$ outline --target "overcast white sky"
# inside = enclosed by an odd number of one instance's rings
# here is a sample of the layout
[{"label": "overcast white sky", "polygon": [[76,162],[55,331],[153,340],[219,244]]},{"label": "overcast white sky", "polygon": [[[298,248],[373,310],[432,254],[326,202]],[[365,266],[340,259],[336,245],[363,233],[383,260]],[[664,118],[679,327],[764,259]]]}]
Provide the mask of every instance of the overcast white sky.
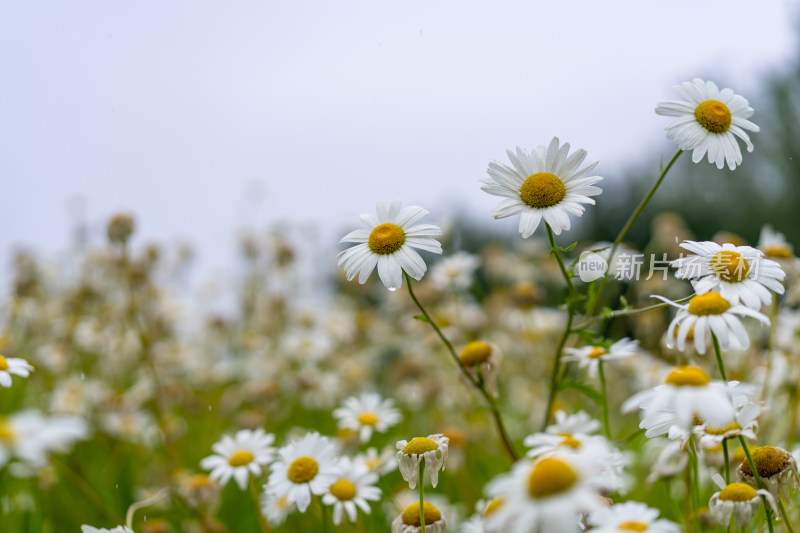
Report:
[{"label": "overcast white sky", "polygon": [[0,1],[0,178],[4,221],[0,233],[0,260],[6,265],[20,243],[47,256],[67,247],[77,197],[98,237],[109,214],[122,209],[137,214],[140,240],[189,240],[196,245],[201,263],[212,270],[232,263],[236,227],[278,220],[315,221],[330,232],[355,227],[358,214],[373,210],[376,199],[398,197],[436,212],[444,203],[466,205],[475,220],[493,224],[490,213],[497,200],[481,192],[478,183],[491,159],[503,159],[506,147],[544,144],[554,135],[586,149],[607,178],[654,147],[672,150],[662,136],[666,119],[653,114],[655,102],[675,97],[670,87],[692,77],[712,74],[717,81],[748,97],[764,76],[782,67],[797,48],[795,2],[783,0],[575,1],[559,2],[511,1],[235,1]]}]

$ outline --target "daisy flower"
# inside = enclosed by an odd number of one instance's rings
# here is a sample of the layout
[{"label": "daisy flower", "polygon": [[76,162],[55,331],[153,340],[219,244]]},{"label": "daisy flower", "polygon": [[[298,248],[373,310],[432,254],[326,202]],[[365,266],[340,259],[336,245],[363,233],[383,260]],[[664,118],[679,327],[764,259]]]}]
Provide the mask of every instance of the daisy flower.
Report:
[{"label": "daisy flower", "polygon": [[[769,446],[764,446],[751,449],[751,457],[765,488],[777,501],[783,493],[787,501],[791,501],[789,497],[789,487],[797,488],[800,483],[797,464],[793,456],[781,448]],[[757,489],[758,485],[752,471],[749,462],[746,458],[741,463],[737,470],[739,480]]]},{"label": "daisy flower", "polygon": [[402,284],[403,271],[416,280],[422,279],[428,267],[414,248],[440,254],[442,253],[441,244],[433,237],[441,235],[440,227],[430,224],[414,224],[429,213],[419,206],[408,206],[402,209],[400,200],[394,200],[388,205],[383,201],[379,201],[376,208],[377,216],[370,214],[363,214],[359,217],[367,228],[354,230],[341,239],[340,243],[349,242],[359,244],[339,253],[338,266],[344,268],[348,282],[358,274],[358,282],[364,284],[377,265],[380,280],[390,290],[397,290]]},{"label": "daisy flower", "polygon": [[517,461],[510,473],[500,475],[489,484],[487,490],[490,496],[503,498],[504,504],[486,519],[487,530],[511,533],[533,533],[544,531],[567,533],[580,531],[579,521],[581,513],[590,512],[603,505],[599,492],[614,489],[598,458],[590,454],[572,455],[557,452],[532,460]]},{"label": "daisy flower", "polygon": [[374,447],[370,447],[363,453],[359,454],[354,457],[355,461],[366,466],[368,470],[381,476],[394,470],[395,466],[395,451],[391,446],[387,446],[380,452]]},{"label": "daisy flower", "polygon": [[668,138],[674,141],[681,150],[693,150],[692,159],[694,163],[700,162],[707,153],[709,162],[715,164],[720,170],[726,163],[732,171],[742,162],[742,155],[736,137],[744,141],[750,153],[754,149],[746,130],[758,133],[759,127],[748,120],[754,112],[746,99],[727,88],[720,91],[714,83],[696,78],[691,82],[685,82],[680,86],[674,86],[675,91],[686,101],[668,101],[659,103],[656,108],[656,114],[675,117],[666,127]]},{"label": "daisy flower", "polygon": [[782,282],[785,277],[785,273],[777,262],[764,258],[764,252],[748,246],[735,246],[729,243],[721,245],[714,242],[703,242],[685,241],[679,246],[695,254],[672,261],[670,265],[677,268],[675,276],[681,279],[690,279],[697,294],[704,294],[712,290],[717,292],[734,306],[740,302],[756,311],[764,304],[770,304],[772,297],[771,291],[783,295],[784,289]]},{"label": "daisy flower", "polygon": [[206,470],[210,470],[209,478],[225,485],[233,477],[241,490],[245,490],[247,486],[249,475],[257,477],[263,473],[263,467],[272,461],[274,457],[275,449],[271,447],[275,439],[274,435],[265,433],[263,429],[259,428],[254,431],[245,429],[239,431],[232,437],[228,435],[223,436],[221,440],[212,445],[212,450],[216,453],[203,459],[200,463],[200,467]]},{"label": "daisy flower", "polygon": [[328,438],[321,436],[317,433],[309,433],[300,440],[291,443],[278,450],[278,459],[271,465],[271,472],[267,486],[271,495],[278,497],[286,497],[288,503],[296,503],[300,512],[305,512],[311,501],[311,494],[321,495],[327,492],[329,488],[338,478],[338,471],[336,459],[336,447]]},{"label": "daisy flower", "polygon": [[547,147],[542,145],[529,152],[517,146],[516,152],[506,151],[512,166],[494,161],[490,163],[487,171],[489,178],[481,179],[481,189],[489,194],[505,198],[493,211],[494,218],[499,219],[520,214],[519,230],[523,238],[527,238],[535,232],[543,218],[556,235],[570,228],[570,220],[568,215],[581,216],[585,209],[582,204],[595,204],[590,197],[601,194],[602,190],[592,185],[602,180],[601,176],[587,176],[598,162],[579,168],[586,156],[586,151],[581,149],[569,156],[570,143],[561,144],[555,136]]},{"label": "daisy flower", "polygon": [[763,489],[758,490],[745,483],[731,483],[726,485],[719,474],[715,474],[712,478],[721,490],[715,493],[709,501],[709,511],[718,525],[728,526],[732,515],[737,526],[743,528],[750,522],[759,509],[761,504],[760,496],[764,496],[774,508],[776,506],[772,496],[769,492]]},{"label": "daisy flower", "polygon": [[563,357],[563,361],[571,361],[578,362],[579,368],[584,368],[588,367],[590,377],[594,378],[597,376],[600,362],[604,362],[612,360],[625,358],[636,354],[638,350],[639,341],[624,338],[615,342],[608,347],[600,345],[591,345],[578,348],[569,348],[565,350],[567,355]]},{"label": "daisy flower", "polygon": [[722,350],[728,350],[730,337],[735,337],[743,350],[749,346],[749,337],[739,317],[752,317],[765,324],[769,324],[769,319],[761,313],[742,305],[733,305],[716,291],[708,291],[703,294],[699,294],[692,297],[688,304],[680,304],[656,295],[655,297],[679,309],[675,317],[670,324],[666,334],[666,343],[668,348],[672,348],[675,341],[678,350],[683,351],[687,337],[692,332],[695,347],[698,353],[704,354],[706,349],[706,339],[709,331],[715,335]]},{"label": "daisy flower", "polygon": [[642,503],[633,501],[616,504],[610,507],[601,507],[588,516],[588,523],[594,527],[590,530],[594,533],[617,533],[621,531],[633,531],[657,533],[679,533],[681,530],[678,525],[671,521],[664,519],[658,519],[659,511]]},{"label": "daisy flower", "polygon": [[564,410],[558,410],[555,414],[555,422],[546,428],[546,433],[557,434],[592,434],[599,430],[601,426],[600,422],[592,418],[589,414],[584,411],[580,411],[569,416]]},{"label": "daisy flower", "polygon": [[45,416],[34,410],[26,410],[11,414],[7,419],[0,414],[0,468],[14,457],[34,467],[40,467],[46,465],[47,455],[51,452],[66,452],[74,442],[88,437],[89,430],[85,421],[79,417],[68,415]]},{"label": "daisy flower", "polygon": [[770,225],[765,225],[761,230],[758,243],[758,249],[763,252],[765,256],[779,261],[794,258],[792,246],[786,239],[784,235],[776,231]]},{"label": "daisy flower", "polygon": [[0,354],[0,386],[8,388],[11,387],[12,381],[11,375],[13,374],[23,377],[28,377],[30,372],[34,370],[33,366],[23,359],[19,358],[6,358]]},{"label": "daisy flower", "polygon": [[296,504],[288,502],[286,496],[277,497],[269,493],[266,489],[262,494],[261,501],[261,511],[271,526],[276,527],[283,523],[288,515],[296,509]]},{"label": "daisy flower", "polygon": [[446,522],[444,517],[440,511],[432,504],[428,502],[423,503],[422,517],[420,511],[420,504],[417,502],[408,506],[401,515],[397,516],[392,523],[391,533],[421,533],[422,530],[421,525],[424,517],[425,529],[426,533],[445,533],[446,529]]},{"label": "daisy flower", "polygon": [[334,525],[338,526],[341,522],[343,513],[346,513],[350,521],[355,523],[358,508],[368,515],[371,511],[367,501],[380,501],[381,490],[373,485],[378,482],[378,475],[370,472],[365,465],[357,463],[347,457],[340,459],[338,467],[341,476],[328,488],[327,493],[323,495],[322,500],[323,504],[332,505],[333,509],[332,517]]},{"label": "daisy flower", "polygon": [[431,483],[434,488],[438,485],[438,472],[445,469],[449,445],[449,439],[441,434],[434,434],[427,437],[420,437],[414,438],[410,441],[403,440],[396,442],[396,448],[399,450],[396,455],[399,464],[399,468],[404,480],[408,482],[411,489],[416,487],[418,476],[418,468],[421,461],[425,461],[425,466],[431,478]]},{"label": "daisy flower", "polygon": [[432,284],[441,290],[449,289],[460,290],[465,290],[469,288],[473,281],[474,273],[480,264],[480,259],[476,256],[466,252],[460,251],[448,257],[443,258],[432,267],[431,276],[431,280]]},{"label": "daisy flower", "polygon": [[473,341],[466,344],[462,349],[458,356],[459,360],[469,374],[477,381],[481,378],[484,380],[489,391],[496,394],[496,374],[500,364],[501,356],[499,348],[496,345],[482,341]]},{"label": "daisy flower", "polygon": [[720,381],[712,381],[702,368],[691,366],[679,366],[673,368],[667,376],[664,384],[638,393],[627,400],[622,407],[623,412],[629,412],[639,407],[642,411],[642,420],[639,427],[647,430],[645,436],[649,438],[668,433],[675,424],[685,431],[692,429],[696,417],[715,425],[728,424],[734,415],[734,399],[732,398],[735,388]]},{"label": "daisy flower", "polygon": [[366,442],[371,438],[373,431],[386,432],[388,428],[398,423],[402,418],[400,411],[394,407],[393,399],[382,399],[379,394],[367,392],[357,397],[350,397],[344,400],[344,405],[334,410],[333,415],[338,421],[338,428],[347,429],[358,432],[361,442]]},{"label": "daisy flower", "polygon": [[708,448],[712,448],[720,444],[725,440],[733,439],[740,435],[752,441],[756,439],[756,432],[758,425],[757,420],[761,410],[759,405],[749,402],[736,411],[732,419],[727,423],[718,425],[714,425],[703,422],[693,428],[693,432],[697,436],[699,444],[703,447]]}]

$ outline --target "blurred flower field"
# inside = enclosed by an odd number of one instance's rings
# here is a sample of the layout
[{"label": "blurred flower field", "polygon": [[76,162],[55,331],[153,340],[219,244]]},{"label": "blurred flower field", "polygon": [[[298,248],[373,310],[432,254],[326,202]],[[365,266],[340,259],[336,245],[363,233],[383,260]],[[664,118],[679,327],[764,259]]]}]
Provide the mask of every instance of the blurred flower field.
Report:
[{"label": "blurred flower field", "polygon": [[[190,261],[181,250],[135,245],[136,219],[121,213],[108,221],[106,242],[58,263],[18,253],[0,328],[0,528],[12,532],[253,532],[282,531],[528,533],[595,531],[796,531],[800,520],[796,455],[800,404],[796,358],[800,356],[800,270],[791,244],[765,221],[752,221],[762,232],[758,243],[725,232],[698,242],[677,214],[659,213],[642,251],[626,244],[626,236],[677,160],[736,169],[743,161],[739,141],[752,151],[749,133],[758,132],[747,99],[698,78],[675,88],[681,99],[656,106],[678,151],[653,173],[653,185],[612,243],[572,242],[569,231],[584,212],[603,200],[603,182],[587,152],[554,138],[533,149],[518,147],[492,162],[478,187],[496,198],[495,218],[519,217],[519,234],[461,251],[455,245],[458,228],[441,224],[441,215],[394,200],[365,207],[360,226],[344,236],[338,257],[309,257],[281,230],[251,235],[241,241],[243,264],[233,313],[221,316],[179,297]],[[310,270],[331,281],[309,299]]]}]

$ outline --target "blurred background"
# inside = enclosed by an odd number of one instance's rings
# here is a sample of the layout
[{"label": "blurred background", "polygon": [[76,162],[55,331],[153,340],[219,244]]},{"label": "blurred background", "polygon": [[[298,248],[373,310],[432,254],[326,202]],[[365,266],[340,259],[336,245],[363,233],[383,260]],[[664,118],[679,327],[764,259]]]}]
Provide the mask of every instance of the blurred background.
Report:
[{"label": "blurred background", "polygon": [[9,2],[0,7],[0,60],[4,80],[0,87],[0,173],[5,221],[0,236],[0,264],[6,273],[18,249],[49,257],[68,257],[78,248],[104,240],[107,220],[120,210],[135,215],[137,242],[158,241],[191,249],[193,279],[222,278],[234,268],[243,235],[269,227],[314,248],[333,271],[339,236],[358,224],[357,214],[373,210],[376,199],[397,197],[431,210],[430,221],[463,229],[458,246],[472,248],[489,236],[518,239],[514,220],[495,222],[490,213],[497,199],[481,192],[478,183],[491,159],[504,160],[506,148],[544,144],[554,135],[588,151],[604,179],[604,193],[565,240],[612,238],[675,149],[663,134],[668,119],[654,115],[656,102],[677,97],[671,87],[694,77],[712,79],[749,99],[762,132],[754,136],[755,150],[734,173],[682,158],[629,238],[640,247],[649,240],[652,217],[662,209],[680,212],[697,238],[709,238],[723,228],[754,241],[763,223],[770,223],[797,244],[800,228],[791,206],[800,189],[798,164],[800,96],[796,1],[747,2],[678,0],[667,3],[577,1],[566,3],[506,2],[349,2],[343,3],[242,1],[227,5],[191,2]]}]

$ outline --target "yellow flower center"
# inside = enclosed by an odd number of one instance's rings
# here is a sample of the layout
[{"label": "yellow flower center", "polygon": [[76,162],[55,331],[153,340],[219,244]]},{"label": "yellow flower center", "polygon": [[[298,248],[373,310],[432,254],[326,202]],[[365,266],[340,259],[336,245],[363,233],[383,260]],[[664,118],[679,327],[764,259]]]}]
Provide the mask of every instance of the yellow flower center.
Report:
[{"label": "yellow flower center", "polygon": [[593,349],[589,352],[588,357],[591,359],[596,359],[608,353],[608,351],[604,348],[600,346],[596,346],[592,348]]},{"label": "yellow flower center", "polygon": [[406,237],[405,233],[401,227],[392,223],[384,223],[375,227],[370,234],[368,241],[368,246],[375,254],[384,255],[392,254],[401,248],[405,241]]},{"label": "yellow flower center", "polygon": [[[768,446],[755,448],[751,453],[752,458],[760,476],[763,478],[768,478],[783,471],[787,466],[789,462],[789,454],[785,451],[779,448]],[[752,476],[752,471],[748,460],[744,460],[740,466],[741,471],[746,474]]]},{"label": "yellow flower center", "polygon": [[570,447],[574,449],[578,449],[582,446],[582,442],[576,439],[571,435],[567,433],[558,433],[559,436],[563,437],[563,439],[559,445],[564,446]]},{"label": "yellow flower center", "polygon": [[720,134],[726,132],[731,125],[732,117],[730,110],[724,103],[716,100],[706,100],[698,105],[695,111],[695,116],[698,122],[707,130],[713,133]]},{"label": "yellow flower center", "polygon": [[734,421],[726,426],[706,426],[705,432],[710,435],[724,435],[729,432],[739,430],[742,428],[737,422]]},{"label": "yellow flower center", "polygon": [[214,484],[207,475],[201,473],[192,475],[187,481],[188,487],[194,490],[200,490],[206,488],[213,487]]},{"label": "yellow flower center", "polygon": [[571,488],[578,481],[578,476],[571,466],[564,461],[554,457],[545,457],[537,462],[534,466],[529,476],[528,483],[528,489],[531,496],[536,499],[546,498],[563,492]]},{"label": "yellow flower center", "polygon": [[4,418],[0,417],[0,442],[5,442],[10,443],[16,440],[16,436],[10,425]]},{"label": "yellow flower center", "polygon": [[9,366],[7,361],[5,357],[1,355],[0,356],[0,371],[3,371],[8,370]]},{"label": "yellow flower center", "polygon": [[727,282],[739,282],[744,280],[747,276],[749,272],[749,263],[740,253],[728,250],[724,250],[715,254],[710,260],[710,266],[711,272],[715,274],[717,278]]},{"label": "yellow flower center", "polygon": [[566,196],[566,190],[564,184],[559,177],[551,173],[545,172],[539,172],[528,177],[522,185],[520,193],[521,199],[529,206],[535,208],[546,208],[557,204]]},{"label": "yellow flower center", "polygon": [[744,483],[731,483],[725,487],[720,491],[719,498],[721,500],[727,501],[744,502],[749,501],[757,497],[757,491],[752,487]]},{"label": "yellow flower center", "polygon": [[330,486],[329,490],[331,494],[339,500],[344,501],[352,500],[356,495],[356,488],[354,484],[348,480],[344,479],[339,479]]},{"label": "yellow flower center", "polygon": [[483,514],[484,518],[487,517],[499,509],[505,502],[505,497],[498,497],[489,501],[484,510]]},{"label": "yellow flower center", "polygon": [[380,467],[382,463],[382,462],[380,457],[376,457],[374,458],[370,458],[365,460],[365,463],[369,471],[374,471]]},{"label": "yellow flower center", "polygon": [[626,521],[619,524],[617,529],[623,531],[635,531],[639,532],[648,530],[648,525],[642,522],[636,521]]},{"label": "yellow flower center", "polygon": [[[418,502],[415,502],[407,507],[402,514],[402,521],[407,525],[419,527],[421,525],[420,514],[420,506]],[[425,525],[429,525],[441,519],[441,513],[435,506],[428,502],[423,502],[423,510]]]},{"label": "yellow flower center", "polygon": [[484,342],[480,341],[474,341],[467,344],[462,350],[459,356],[459,359],[464,366],[475,366],[487,361],[491,353],[491,346]]},{"label": "yellow flower center", "polygon": [[710,291],[704,294],[693,296],[689,303],[688,309],[689,313],[699,316],[716,315],[722,314],[730,308],[730,304],[726,299],[722,298],[718,292]]},{"label": "yellow flower center", "polygon": [[299,484],[305,483],[313,479],[317,474],[319,467],[317,462],[313,458],[306,456],[294,460],[290,465],[287,474],[288,479],[294,483]]},{"label": "yellow flower center", "polygon": [[686,366],[679,366],[672,369],[664,383],[676,386],[687,386],[700,387],[708,385],[710,381],[709,377],[700,367]]},{"label": "yellow flower center", "polygon": [[358,421],[361,425],[370,426],[375,426],[378,422],[378,416],[374,412],[370,412],[362,412],[358,417]]},{"label": "yellow flower center", "polygon": [[781,259],[789,259],[793,257],[792,251],[785,245],[773,244],[762,249],[762,250],[766,256]]},{"label": "yellow flower center", "polygon": [[402,452],[407,455],[420,455],[438,449],[438,444],[429,438],[421,437],[412,439],[403,449]]},{"label": "yellow flower center", "polygon": [[239,467],[244,466],[250,463],[254,460],[254,455],[249,450],[240,449],[235,452],[230,456],[228,461],[230,466],[235,467]]}]

